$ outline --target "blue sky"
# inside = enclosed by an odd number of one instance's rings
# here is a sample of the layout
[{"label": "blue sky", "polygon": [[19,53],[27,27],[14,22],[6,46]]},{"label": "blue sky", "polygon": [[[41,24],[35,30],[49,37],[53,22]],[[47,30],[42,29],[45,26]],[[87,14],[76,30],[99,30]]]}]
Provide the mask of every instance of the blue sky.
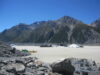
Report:
[{"label": "blue sky", "polygon": [[20,23],[23,23],[30,24],[36,21],[49,20],[54,20],[59,18],[63,16],[70,16],[80,20],[88,24],[89,24],[95,20],[99,18],[100,18],[100,0],[0,0],[0,32],[11,27]]}]

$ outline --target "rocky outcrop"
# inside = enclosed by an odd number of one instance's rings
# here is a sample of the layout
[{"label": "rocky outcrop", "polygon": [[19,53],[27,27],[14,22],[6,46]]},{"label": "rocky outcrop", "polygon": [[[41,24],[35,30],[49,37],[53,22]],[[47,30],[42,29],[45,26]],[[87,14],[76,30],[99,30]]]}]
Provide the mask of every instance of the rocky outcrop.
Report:
[{"label": "rocky outcrop", "polygon": [[91,74],[96,75],[100,75],[100,64],[95,62],[95,61],[89,59],[85,59],[73,58],[69,58],[59,61],[56,62],[51,65],[52,67],[52,71],[55,72],[59,73],[63,75],[93,75]]},{"label": "rocky outcrop", "polygon": [[52,71],[52,69],[49,64],[41,62],[42,61],[36,60],[38,59],[34,57],[22,58],[18,58],[20,57],[16,58],[13,59],[12,57],[12,59],[0,60],[0,75],[4,75],[2,74],[7,75],[60,75],[62,74],[54,73]]},{"label": "rocky outcrop", "polygon": [[27,52],[22,52],[18,50],[16,50],[16,49],[11,47],[11,46],[0,41],[0,57],[11,57],[22,56],[26,56],[31,54]]},{"label": "rocky outcrop", "polygon": [[65,60],[58,63],[52,64],[52,68],[53,72],[55,72],[59,73],[63,75],[73,75],[75,69],[72,65],[70,60],[69,59],[65,59]]},{"label": "rocky outcrop", "polygon": [[97,75],[95,74],[97,71],[98,75],[100,75],[100,65],[98,66],[95,61],[90,61],[86,59],[69,58],[62,60],[61,61],[49,64],[41,61],[35,57],[25,57],[21,58],[21,57],[12,58],[8,58],[4,59],[4,56],[1,60],[0,58],[0,75],[75,75],[80,74],[84,72],[85,73],[95,73],[93,74]]}]

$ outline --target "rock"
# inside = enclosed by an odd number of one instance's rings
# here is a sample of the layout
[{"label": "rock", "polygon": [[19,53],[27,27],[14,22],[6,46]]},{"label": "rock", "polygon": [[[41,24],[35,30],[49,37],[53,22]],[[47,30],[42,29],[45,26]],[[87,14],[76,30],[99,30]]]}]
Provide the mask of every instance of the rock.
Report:
[{"label": "rock", "polygon": [[20,58],[22,57],[11,58],[7,58],[1,57],[4,59],[0,60],[0,75],[4,75],[2,74],[7,75],[58,75],[60,74],[52,73],[52,69],[50,65],[50,64],[45,63],[39,60],[35,57],[26,57]]},{"label": "rock", "polygon": [[63,75],[73,75],[75,69],[71,64],[70,60],[69,59],[65,59],[65,60],[55,64],[52,64],[52,68],[53,72],[55,72],[59,73]]},{"label": "rock", "polygon": [[0,41],[0,57],[11,57],[22,56],[26,56],[31,54],[27,52],[22,52],[18,50],[17,50],[14,48],[13,48],[9,45]]},{"label": "rock", "polygon": [[14,73],[10,73],[5,71],[6,70],[0,70],[0,75],[16,75]]},{"label": "rock", "polygon": [[43,67],[39,67],[38,70],[40,71],[44,71],[48,69],[44,67]]},{"label": "rock", "polygon": [[25,60],[20,58],[15,60],[16,63],[20,63],[25,64]]},{"label": "rock", "polygon": [[36,66],[42,66],[43,62],[39,60],[35,61]]},{"label": "rock", "polygon": [[43,71],[37,71],[37,75],[44,75],[46,73]]},{"label": "rock", "polygon": [[29,64],[28,62],[26,66],[29,67],[34,68],[32,69],[36,68],[36,64],[35,66],[34,62],[30,62]]},{"label": "rock", "polygon": [[26,74],[28,72],[32,73],[37,72],[35,71],[37,70],[33,69],[26,67],[25,70]]},{"label": "rock", "polygon": [[51,64],[45,63],[43,63],[42,66],[50,70],[51,72],[52,70],[52,69],[50,65]]},{"label": "rock", "polygon": [[8,72],[19,72],[17,73],[21,72],[24,72],[25,70],[25,66],[23,64],[19,63],[14,63],[16,64],[9,64],[6,66],[5,67]]},{"label": "rock", "polygon": [[50,75],[61,75],[63,74],[55,73],[50,73]]},{"label": "rock", "polygon": [[33,73],[27,72],[23,75],[36,75],[36,72],[35,74]]},{"label": "rock", "polygon": [[40,45],[40,47],[52,47],[52,45],[50,44],[44,44]]}]

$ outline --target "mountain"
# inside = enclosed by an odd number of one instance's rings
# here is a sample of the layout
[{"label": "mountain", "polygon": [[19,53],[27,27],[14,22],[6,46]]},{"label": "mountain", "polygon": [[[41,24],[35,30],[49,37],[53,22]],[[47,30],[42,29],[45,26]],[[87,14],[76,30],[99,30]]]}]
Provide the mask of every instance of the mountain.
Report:
[{"label": "mountain", "polygon": [[94,27],[95,30],[100,33],[100,19],[95,20],[92,24],[91,22],[90,26]]},{"label": "mountain", "polygon": [[100,27],[100,19],[98,19],[92,23],[91,26],[98,27]]},{"label": "mountain", "polygon": [[[21,41],[19,42],[24,41],[24,39],[28,38],[26,37],[29,36],[31,32],[34,28],[34,27],[21,23],[20,24],[13,27],[9,29],[3,31],[0,35],[0,39],[6,42],[10,41],[10,42],[14,41],[18,42],[16,41]],[[27,35],[27,36],[26,36],[26,35]]]},{"label": "mountain", "polygon": [[[11,42],[26,43],[73,43],[86,44],[84,43],[91,44],[100,43],[100,29],[97,28],[99,27],[89,26],[86,24],[78,20],[68,16],[64,16],[59,19],[55,20],[43,21],[33,23],[29,25],[23,24],[22,23],[11,28],[2,32],[1,34],[0,32],[0,40],[7,42]],[[96,24],[98,24],[97,22]]]}]

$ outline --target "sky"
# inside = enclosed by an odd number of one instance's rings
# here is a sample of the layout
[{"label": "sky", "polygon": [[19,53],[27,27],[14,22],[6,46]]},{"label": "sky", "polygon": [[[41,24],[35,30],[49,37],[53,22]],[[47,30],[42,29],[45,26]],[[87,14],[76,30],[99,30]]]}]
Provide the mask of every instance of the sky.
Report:
[{"label": "sky", "polygon": [[39,21],[43,21],[54,20],[58,19],[63,16],[70,16],[74,18],[82,21],[87,24],[89,24],[99,18],[100,18],[100,0],[0,0],[0,32],[1,32],[5,29],[9,29],[11,27],[20,24],[18,23],[32,24],[34,22]]}]

